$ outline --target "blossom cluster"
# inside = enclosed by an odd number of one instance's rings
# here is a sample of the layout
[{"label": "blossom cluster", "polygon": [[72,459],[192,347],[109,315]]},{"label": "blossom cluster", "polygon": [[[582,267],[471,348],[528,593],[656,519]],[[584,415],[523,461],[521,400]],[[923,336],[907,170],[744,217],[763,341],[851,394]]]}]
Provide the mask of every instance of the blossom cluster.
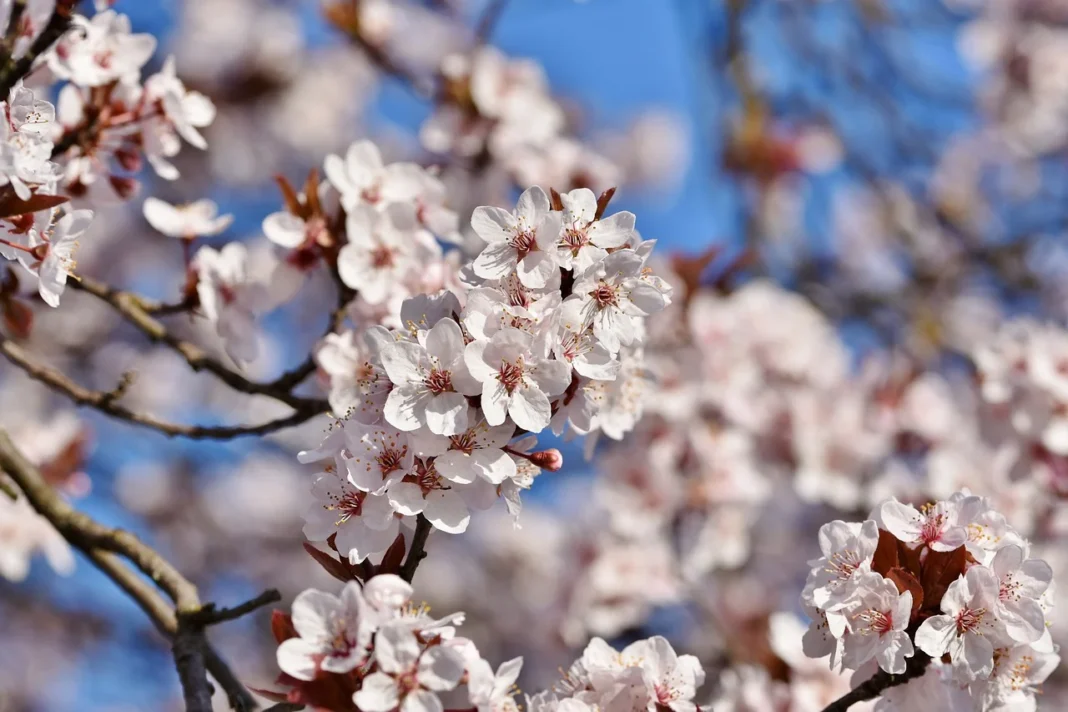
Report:
[{"label": "blossom cluster", "polygon": [[379,574],[362,585],[356,581],[348,582],[339,596],[313,589],[305,590],[294,600],[291,617],[276,611],[272,627],[278,641],[277,662],[283,674],[278,681],[292,689],[285,693],[260,692],[287,702],[310,705],[318,709],[387,712],[400,708],[412,712],[443,712],[442,697],[464,686],[471,705],[481,711],[515,709],[513,685],[523,664],[521,657],[502,664],[495,673],[480,656],[473,642],[456,634],[456,627],[464,622],[462,612],[437,619],[430,617],[428,607],[411,604],[412,587],[394,574]]},{"label": "blossom cluster", "polygon": [[[440,712],[444,709],[471,708],[483,712],[516,712],[515,685],[522,667],[522,658],[511,659],[495,669],[481,656],[473,641],[456,634],[464,619],[462,612],[434,619],[425,605],[412,605],[412,587],[394,574],[377,574],[362,584],[354,580],[347,583],[339,596],[309,588],[295,598],[290,616],[276,611],[272,629],[278,641],[277,662],[282,674],[277,682],[290,688],[286,693],[258,691],[277,700],[332,710]],[[526,697],[526,708],[533,712],[588,711],[624,712],[670,708],[674,712],[695,712],[694,695],[704,680],[704,672],[695,656],[677,654],[667,640],[659,636],[635,642],[618,652],[601,639],[593,639],[556,688]]]},{"label": "blossom cluster", "polygon": [[[62,83],[55,106],[43,98],[45,91],[24,87],[20,79],[0,104],[0,256],[18,262],[37,281],[40,298],[55,308],[75,267],[74,253],[92,218],[92,210],[58,208],[72,199],[78,204],[112,203],[127,199],[137,192],[138,180],[125,174],[138,172],[144,157],[162,178],[174,179],[179,173],[170,161],[180,150],[182,138],[201,149],[207,146],[198,129],[211,123],[215,108],[205,96],[186,89],[175,73],[174,59],[168,59],[161,70],[141,81],[141,71],[157,48],[154,36],[132,33],[128,17],[107,8],[90,17],[72,14],[68,31],[36,62],[38,67],[47,67],[52,77]],[[57,2],[26,3],[12,55],[15,60],[27,55],[53,12],[70,12],[69,8],[57,8]]]},{"label": "blossom cluster", "polygon": [[[487,245],[465,271],[464,303],[449,290],[404,299],[399,310],[399,329],[376,324],[326,338],[318,360],[331,375],[331,405],[345,415],[317,449],[301,453],[302,462],[330,461],[314,487],[316,503],[308,513],[305,534],[319,542],[336,535],[335,544],[356,563],[385,550],[398,534],[400,525],[422,514],[439,530],[457,534],[467,529],[471,510],[486,509],[502,495],[512,513],[519,515],[519,494],[543,468],[559,469],[560,457],[556,450],[532,451],[542,430],[581,435],[602,432],[617,438],[637,420],[636,403],[624,394],[640,369],[644,317],[662,310],[670,301],[670,288],[646,266],[654,242],[642,240],[634,228],[634,215],[625,212],[602,218],[604,206],[585,188],[551,198],[540,187],[524,191],[514,212],[485,206],[474,211],[472,227]],[[392,203],[382,212],[371,206],[353,205],[347,219],[348,242],[337,255],[341,279],[371,286],[376,298],[397,283],[389,270],[411,269],[403,253],[419,243],[416,235],[376,229],[400,203]],[[373,222],[353,218],[361,212],[377,216]]]},{"label": "blossom cluster", "polygon": [[858,671],[872,660],[881,670],[896,676],[931,660],[947,683],[967,692],[980,710],[999,709],[1032,701],[1035,689],[1060,662],[1046,623],[1051,604],[1052,569],[1045,561],[1030,557],[1029,545],[983,497],[963,492],[918,509],[892,498],[879,505],[864,523],[830,522],[819,529],[821,557],[814,561],[801,600],[814,621],[804,639],[806,655],[829,658],[831,665]]}]

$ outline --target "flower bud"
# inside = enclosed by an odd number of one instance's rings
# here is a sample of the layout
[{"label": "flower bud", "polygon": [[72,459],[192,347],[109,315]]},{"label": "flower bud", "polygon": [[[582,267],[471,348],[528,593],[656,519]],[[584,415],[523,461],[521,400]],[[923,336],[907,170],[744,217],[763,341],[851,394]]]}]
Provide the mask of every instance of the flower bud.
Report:
[{"label": "flower bud", "polygon": [[530,461],[542,469],[553,472],[559,471],[563,465],[563,457],[559,450],[555,448],[531,453],[529,457]]}]

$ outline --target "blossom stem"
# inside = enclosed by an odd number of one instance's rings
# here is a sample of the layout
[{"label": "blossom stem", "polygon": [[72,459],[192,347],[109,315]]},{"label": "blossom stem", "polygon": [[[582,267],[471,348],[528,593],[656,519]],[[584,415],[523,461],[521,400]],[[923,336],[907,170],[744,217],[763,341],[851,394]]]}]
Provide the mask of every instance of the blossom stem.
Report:
[{"label": "blossom stem", "polygon": [[406,559],[401,567],[400,576],[410,584],[413,579],[417,568],[422,559],[426,557],[425,545],[432,528],[430,521],[421,514],[418,518],[411,546]]},{"label": "blossom stem", "polygon": [[837,700],[825,707],[822,712],[846,712],[854,704],[876,698],[886,689],[904,684],[923,675],[932,658],[921,651],[916,651],[915,655],[908,659],[905,672],[897,675],[891,674],[879,669],[872,677]]},{"label": "blossom stem", "polygon": [[0,244],[4,245],[13,249],[19,250],[30,254],[36,256],[36,253],[34,249],[27,246],[14,243],[0,237]]}]

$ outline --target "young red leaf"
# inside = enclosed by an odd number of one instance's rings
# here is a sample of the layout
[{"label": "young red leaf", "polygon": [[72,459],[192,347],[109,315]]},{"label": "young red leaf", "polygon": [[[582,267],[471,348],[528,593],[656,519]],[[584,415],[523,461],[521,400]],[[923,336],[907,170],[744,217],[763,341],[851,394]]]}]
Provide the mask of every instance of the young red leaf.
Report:
[{"label": "young red leaf", "polygon": [[898,545],[898,540],[888,532],[880,529],[877,547],[873,557],[872,566],[872,570],[884,576],[892,569],[899,566]]},{"label": "young red leaf", "polygon": [[596,205],[595,221],[602,218],[607,208],[617,189],[612,187],[603,192],[598,198]]},{"label": "young red leaf", "polygon": [[272,611],[271,624],[271,630],[276,640],[279,644],[284,641],[298,636],[297,635],[290,615],[276,609]]},{"label": "young red leaf", "polygon": [[405,551],[405,542],[403,533],[400,533],[385,553],[380,564],[376,567],[375,572],[378,574],[386,573],[399,574]]},{"label": "young red leaf", "polygon": [[52,208],[70,201],[68,197],[59,195],[32,194],[27,200],[20,199],[11,187],[0,190],[0,218],[4,218],[36,212]]},{"label": "young red leaf", "polygon": [[938,609],[943,596],[950,585],[963,574],[967,560],[966,548],[962,546],[950,552],[937,552],[930,549],[922,563],[922,571],[920,579],[924,590],[925,607],[929,609]]},{"label": "young red leaf", "polygon": [[347,563],[334,558],[328,554],[305,542],[304,547],[308,554],[320,564],[324,570],[332,576],[337,579],[344,582],[355,580],[356,577],[347,564]]},{"label": "young red leaf", "polygon": [[550,188],[550,197],[551,209],[555,211],[562,211],[563,207],[562,200],[560,195],[554,188]]},{"label": "young red leaf", "polygon": [[910,572],[900,567],[895,567],[889,571],[886,577],[890,580],[897,586],[899,593],[903,593],[908,590],[912,595],[912,603],[911,616],[910,620],[915,620],[923,604],[924,596],[923,588],[919,580]]}]

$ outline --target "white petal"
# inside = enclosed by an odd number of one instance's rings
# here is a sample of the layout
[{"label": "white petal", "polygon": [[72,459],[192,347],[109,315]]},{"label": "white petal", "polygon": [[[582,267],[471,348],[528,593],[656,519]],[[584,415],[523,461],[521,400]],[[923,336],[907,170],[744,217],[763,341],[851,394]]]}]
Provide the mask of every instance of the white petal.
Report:
[{"label": "white petal", "polygon": [[364,712],[390,712],[398,706],[399,700],[397,685],[392,677],[381,672],[375,672],[365,678],[362,682],[361,689],[353,695],[353,702]]},{"label": "white petal", "polygon": [[456,435],[465,432],[468,426],[467,419],[468,405],[466,399],[462,394],[449,392],[432,396],[426,405],[426,420],[428,428],[434,433],[445,436]]},{"label": "white petal", "polygon": [[297,637],[283,641],[279,646],[276,653],[278,666],[285,673],[299,680],[310,681],[316,677],[317,667],[316,659],[323,654],[321,648],[302,638]]},{"label": "white petal", "polygon": [[451,491],[436,490],[427,494],[424,516],[438,529],[448,533],[457,534],[464,532],[467,528],[470,521],[470,516],[467,506],[459,496]]},{"label": "white petal", "polygon": [[471,226],[475,233],[487,243],[507,242],[514,235],[515,221],[513,216],[506,211],[495,207],[483,206],[475,209],[471,217]]},{"label": "white petal", "polygon": [[508,413],[517,426],[532,433],[540,432],[548,426],[551,416],[551,405],[545,394],[536,387],[520,387],[513,392],[508,409]]},{"label": "white petal", "polygon": [[265,236],[272,242],[284,248],[295,248],[301,245],[305,239],[305,222],[298,217],[288,212],[275,212],[263,220],[262,228]]},{"label": "white petal", "polygon": [[418,682],[424,687],[433,691],[447,691],[456,687],[464,673],[464,659],[457,651],[440,646],[436,646],[429,649],[420,657],[417,675]]},{"label": "white petal", "polygon": [[387,495],[391,504],[396,512],[406,516],[413,516],[423,512],[427,504],[421,489],[417,484],[409,482],[399,482],[389,488]]}]

